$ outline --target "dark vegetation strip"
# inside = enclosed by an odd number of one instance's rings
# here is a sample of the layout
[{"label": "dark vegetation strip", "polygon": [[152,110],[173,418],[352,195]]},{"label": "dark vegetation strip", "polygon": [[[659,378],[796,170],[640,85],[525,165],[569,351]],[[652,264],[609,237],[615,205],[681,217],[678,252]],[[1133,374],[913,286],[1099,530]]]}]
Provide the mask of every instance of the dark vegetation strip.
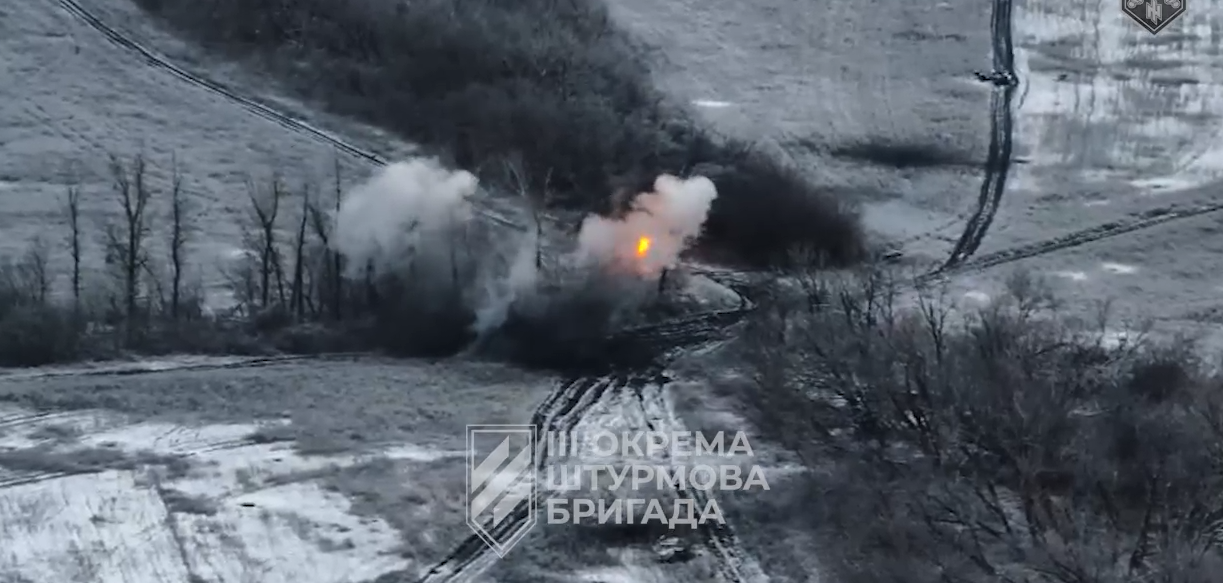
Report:
[{"label": "dark vegetation strip", "polygon": [[[883,274],[869,273],[851,282],[811,280],[799,297],[761,300],[739,339],[748,380],[725,390],[763,435],[789,449],[812,472],[773,482],[767,496],[729,501],[728,516],[775,579],[806,574],[810,564],[787,557],[776,541],[795,538],[818,554],[822,574],[838,581],[930,583],[960,582],[1087,583],[1142,581],[1215,582],[1223,559],[1223,378],[1192,342],[1159,343],[1134,330],[1125,343],[1110,342],[1106,319],[1087,327],[1063,317],[1057,299],[1037,280],[1017,275],[995,304],[956,321],[933,292],[915,313],[897,314],[894,303],[899,290]],[[770,530],[777,535],[754,542],[747,537]]]}]

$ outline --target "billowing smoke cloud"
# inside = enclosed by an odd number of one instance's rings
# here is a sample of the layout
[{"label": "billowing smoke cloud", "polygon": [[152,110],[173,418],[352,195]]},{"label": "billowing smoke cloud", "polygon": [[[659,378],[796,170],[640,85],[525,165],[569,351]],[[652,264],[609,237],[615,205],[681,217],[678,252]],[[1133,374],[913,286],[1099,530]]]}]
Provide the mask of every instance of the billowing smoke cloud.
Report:
[{"label": "billowing smoke cloud", "polygon": [[465,171],[451,171],[430,158],[389,164],[370,180],[347,193],[336,217],[335,248],[347,258],[350,275],[359,275],[371,263],[379,272],[393,272],[404,267],[407,262],[424,256],[445,255],[451,251],[450,246],[456,244],[454,233],[472,218],[471,197],[477,192],[478,182],[475,176]]},{"label": "billowing smoke cloud", "polygon": [[478,337],[482,337],[501,326],[507,319],[510,309],[518,299],[534,291],[539,277],[538,267],[536,263],[536,241],[534,236],[527,236],[513,246],[516,250],[507,270],[503,274],[497,273],[482,278],[483,288],[480,301],[475,312],[475,321],[473,328]]},{"label": "billowing smoke cloud", "polygon": [[662,175],[655,180],[653,192],[639,193],[632,202],[631,208],[623,217],[611,218],[593,215],[584,220],[579,235],[579,252],[584,260],[619,263],[627,262],[640,272],[652,274],[674,265],[683,251],[690,246],[700,233],[717,193],[714,184],[708,178],[697,176],[685,180],[669,175]]},{"label": "billowing smoke cloud", "polygon": [[[347,258],[351,276],[361,275],[369,264],[380,273],[447,280],[457,252],[472,259],[473,272],[462,280],[461,300],[474,321],[473,330],[480,337],[501,327],[518,304],[528,299],[534,315],[550,301],[542,296],[536,257],[537,243],[533,235],[502,233],[482,240],[469,237],[475,214],[472,199],[479,187],[476,177],[467,172],[447,170],[434,160],[415,160],[389,165],[368,181],[347,193],[336,217],[334,247]],[[552,265],[625,275],[654,274],[675,264],[683,250],[699,235],[717,191],[711,181],[701,176],[685,180],[663,174],[655,182],[653,191],[636,195],[629,210],[617,219],[591,215],[583,221],[573,255],[552,258]],[[454,288],[430,287],[439,293],[416,293],[408,300],[416,303],[456,299]],[[643,238],[648,240],[648,253],[637,254]],[[578,292],[551,289],[548,294]]]}]

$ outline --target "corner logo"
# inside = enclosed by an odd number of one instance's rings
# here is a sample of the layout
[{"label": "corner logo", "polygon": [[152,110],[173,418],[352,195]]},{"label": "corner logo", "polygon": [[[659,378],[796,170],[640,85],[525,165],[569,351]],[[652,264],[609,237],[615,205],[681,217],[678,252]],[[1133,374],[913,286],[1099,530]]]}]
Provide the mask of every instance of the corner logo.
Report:
[{"label": "corner logo", "polygon": [[1122,9],[1124,13],[1151,33],[1156,34],[1184,13],[1186,9],[1186,0],[1122,0]]},{"label": "corner logo", "polygon": [[536,524],[536,425],[467,425],[468,470],[467,475],[467,524],[499,557],[503,557]]}]

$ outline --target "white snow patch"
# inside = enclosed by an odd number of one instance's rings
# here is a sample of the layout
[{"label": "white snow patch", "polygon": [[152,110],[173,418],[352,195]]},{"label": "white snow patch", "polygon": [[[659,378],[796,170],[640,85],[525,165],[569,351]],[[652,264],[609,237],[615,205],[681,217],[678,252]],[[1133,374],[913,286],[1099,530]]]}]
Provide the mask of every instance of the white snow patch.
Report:
[{"label": "white snow patch", "polygon": [[576,573],[579,581],[594,583],[661,583],[668,581],[667,577],[656,569],[651,569],[637,565],[623,565],[621,566],[592,568]]},{"label": "white snow patch", "polygon": [[180,530],[185,533],[184,546],[196,574],[207,581],[245,582],[253,576],[266,583],[337,582],[369,581],[384,573],[407,567],[407,561],[393,554],[400,540],[395,530],[381,519],[362,518],[349,514],[350,502],[340,494],[326,491],[313,483],[290,483],[253,492],[226,500],[215,515],[183,515],[179,517]]},{"label": "white snow patch", "polygon": [[53,426],[66,429],[70,432],[79,433],[98,427],[98,420],[91,412],[66,412],[42,413],[27,409],[6,407],[0,411],[0,449],[21,449],[39,446],[52,441],[46,434],[40,435],[40,431]]},{"label": "white snow patch", "polygon": [[[243,583],[250,580],[278,583],[342,583],[366,581],[409,565],[397,552],[401,534],[382,519],[352,515],[350,500],[319,485],[319,479],[335,470],[377,457],[421,461],[466,455],[461,451],[439,451],[412,444],[397,444],[381,453],[302,457],[294,451],[291,442],[251,443],[250,436],[265,424],[221,424],[191,427],[155,422],[128,424],[121,415],[97,411],[42,414],[8,407],[0,412],[1,447],[19,449],[45,444],[34,432],[50,424],[71,425],[87,431],[74,442],[57,448],[66,451],[84,447],[107,447],[125,451],[189,456],[192,466],[185,476],[153,474],[154,468],[63,477],[45,476],[0,491],[0,573],[19,575],[31,581],[96,581],[104,583],[135,583],[188,580],[192,576],[211,583]],[[167,509],[162,496],[166,491],[193,498],[217,510],[210,514]]]},{"label": "white snow patch", "polygon": [[382,457],[394,460],[403,460],[419,462],[429,462],[452,457],[465,457],[467,452],[459,450],[446,451],[431,449],[411,444],[401,444],[382,451]]},{"label": "white snow patch", "polygon": [[989,303],[991,299],[990,295],[984,292],[977,290],[969,291],[964,294],[964,298],[971,301],[982,304]]},{"label": "white snow patch", "polygon": [[1131,180],[1130,184],[1140,188],[1158,192],[1168,190],[1189,189],[1196,185],[1197,181],[1171,176],[1147,178]]},{"label": "white snow patch", "polygon": [[1133,274],[1137,272],[1139,268],[1129,265],[1112,262],[1105,262],[1100,265],[1100,268],[1111,273],[1120,274]]},{"label": "white snow patch", "polygon": [[56,376],[67,376],[85,374],[140,372],[159,372],[206,366],[229,366],[266,359],[258,357],[231,356],[227,357],[188,355],[180,355],[157,359],[145,359],[134,361],[89,363],[80,365],[39,367],[27,369],[0,371],[0,380],[15,380]]},{"label": "white snow patch", "polygon": [[338,459],[334,458],[314,457],[305,458],[296,455],[290,443],[272,443],[252,445],[199,454],[192,457],[196,464],[188,476],[176,480],[175,488],[187,494],[212,498],[221,498],[252,488],[261,488],[276,480],[333,467],[352,465],[356,461],[350,456]]},{"label": "white snow patch", "polygon": [[733,103],[724,101],[716,100],[698,99],[692,101],[693,105],[706,108],[725,108],[733,106]]},{"label": "white snow patch", "polygon": [[1058,277],[1075,281],[1085,281],[1088,279],[1088,275],[1082,271],[1058,271],[1053,274]]},{"label": "white snow patch", "polygon": [[685,274],[679,274],[683,282],[683,289],[673,289],[667,293],[680,295],[708,310],[732,309],[738,306],[741,301],[740,295],[727,286],[701,274],[693,274],[689,276]]},{"label": "white snow patch", "polygon": [[5,488],[0,496],[0,556],[0,573],[30,581],[88,581],[104,583],[187,581],[190,575],[182,561],[173,533],[166,526],[166,509],[155,489],[131,471],[111,471],[98,474],[67,477]]},{"label": "white snow patch", "polygon": [[248,437],[258,429],[258,425],[244,424],[215,425],[188,427],[166,423],[140,423],[98,432],[83,436],[79,440],[82,445],[93,447],[117,447],[126,451],[142,451],[165,455],[188,455],[218,449],[228,449],[245,443]]},{"label": "white snow patch", "polygon": [[1124,330],[1106,330],[1102,335],[1101,342],[1104,347],[1112,349],[1118,348],[1124,346],[1135,336],[1132,332]]}]

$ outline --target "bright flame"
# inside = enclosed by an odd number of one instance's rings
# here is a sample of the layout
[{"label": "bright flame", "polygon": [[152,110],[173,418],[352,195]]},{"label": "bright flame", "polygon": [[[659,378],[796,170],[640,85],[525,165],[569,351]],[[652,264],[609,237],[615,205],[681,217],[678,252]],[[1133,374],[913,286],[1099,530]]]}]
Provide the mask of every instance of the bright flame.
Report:
[{"label": "bright flame", "polygon": [[643,237],[645,236],[639,238],[636,251],[638,257],[643,258],[647,255],[650,249],[651,245],[651,241],[649,237]]}]

